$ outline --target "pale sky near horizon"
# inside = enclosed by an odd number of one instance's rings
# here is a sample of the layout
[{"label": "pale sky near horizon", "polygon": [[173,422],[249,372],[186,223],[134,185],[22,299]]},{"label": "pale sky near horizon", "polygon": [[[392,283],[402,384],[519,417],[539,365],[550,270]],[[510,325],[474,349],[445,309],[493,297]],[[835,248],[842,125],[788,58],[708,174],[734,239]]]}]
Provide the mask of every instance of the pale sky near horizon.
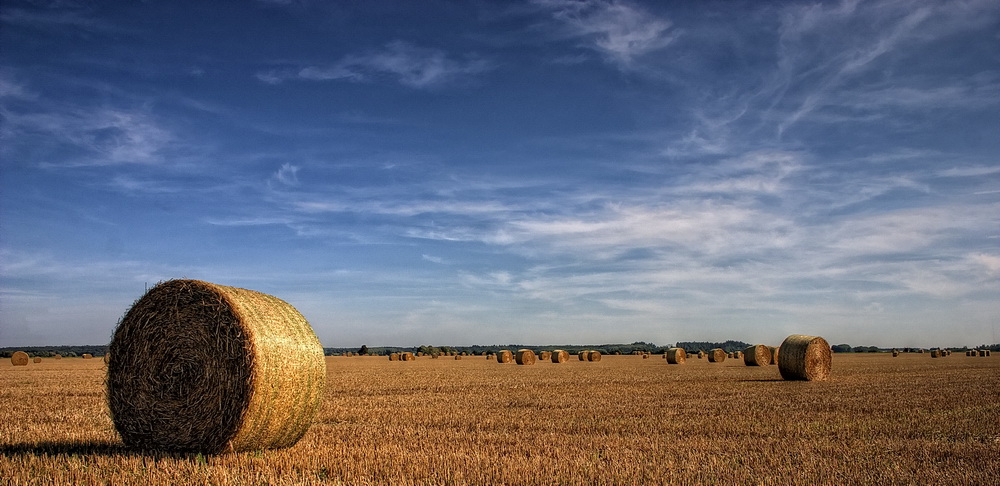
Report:
[{"label": "pale sky near horizon", "polygon": [[933,347],[1000,343],[1000,4],[995,1],[657,2],[587,0],[366,2],[277,1],[115,2],[5,0],[0,6],[0,346],[106,343],[118,319],[148,286],[170,278],[194,278],[266,292],[288,301],[308,318],[325,346],[617,343],[738,340],[776,344],[790,333],[819,334],[832,344]]}]

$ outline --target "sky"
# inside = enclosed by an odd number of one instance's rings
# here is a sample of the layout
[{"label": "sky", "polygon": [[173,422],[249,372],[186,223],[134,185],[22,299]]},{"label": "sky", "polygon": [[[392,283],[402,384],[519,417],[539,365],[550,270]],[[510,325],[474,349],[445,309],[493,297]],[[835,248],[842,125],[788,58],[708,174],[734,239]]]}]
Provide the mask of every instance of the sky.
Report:
[{"label": "sky", "polygon": [[264,292],[286,300],[306,316],[326,347],[501,344],[580,344],[739,340],[776,345],[790,333],[821,335],[832,344],[934,347],[1000,343],[1000,5],[995,0],[792,2],[652,2],[595,0],[362,2],[281,1],[115,2],[4,0],[0,6],[0,346],[107,343],[120,316],[150,287],[169,278],[192,278]]}]

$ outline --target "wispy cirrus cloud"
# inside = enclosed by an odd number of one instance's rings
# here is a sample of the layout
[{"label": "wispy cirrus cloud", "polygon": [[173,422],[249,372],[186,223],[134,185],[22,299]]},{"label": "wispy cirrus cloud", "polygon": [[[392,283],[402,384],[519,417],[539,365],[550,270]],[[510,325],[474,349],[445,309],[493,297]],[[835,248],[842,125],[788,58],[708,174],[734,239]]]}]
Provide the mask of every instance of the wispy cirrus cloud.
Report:
[{"label": "wispy cirrus cloud", "polygon": [[330,65],[313,65],[299,68],[274,70],[260,72],[255,76],[264,83],[276,84],[293,79],[319,81],[339,80],[351,82],[370,82],[380,76],[390,76],[402,85],[418,89],[425,89],[453,83],[494,69],[496,65],[489,60],[473,57],[455,59],[442,50],[417,46],[404,41],[394,41],[387,44],[383,49],[362,54],[349,55]]},{"label": "wispy cirrus cloud", "polygon": [[657,17],[642,7],[627,1],[613,0],[535,0],[535,4],[551,14],[558,27],[555,34],[564,38],[582,40],[586,48],[596,51],[608,61],[622,69],[631,69],[636,60],[647,54],[663,49],[673,42],[679,32],[669,20]]}]

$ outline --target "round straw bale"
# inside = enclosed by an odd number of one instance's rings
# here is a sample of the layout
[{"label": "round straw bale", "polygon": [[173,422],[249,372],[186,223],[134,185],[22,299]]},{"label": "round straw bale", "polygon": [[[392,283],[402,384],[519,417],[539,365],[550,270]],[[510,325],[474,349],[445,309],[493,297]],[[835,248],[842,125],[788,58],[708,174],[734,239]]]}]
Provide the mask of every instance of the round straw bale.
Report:
[{"label": "round straw bale", "polygon": [[519,349],[515,355],[515,360],[518,365],[531,365],[535,364],[536,358],[535,354],[532,350],[528,349]]},{"label": "round straw bale", "polygon": [[727,356],[727,354],[723,349],[719,348],[714,348],[707,353],[707,357],[709,362],[724,362]]},{"label": "round straw bale", "polygon": [[931,358],[938,358],[940,355],[939,351],[937,350],[931,350],[930,355]]},{"label": "round straw bale", "polygon": [[399,361],[400,359],[400,357],[399,353],[390,353],[389,358],[390,361]]},{"label": "round straw bale", "polygon": [[774,365],[778,365],[779,347],[769,346],[769,350],[771,354],[771,360],[770,364]]},{"label": "round straw bale", "polygon": [[594,362],[598,362],[602,360],[602,355],[599,351],[595,350],[589,350],[586,356],[588,361]]},{"label": "round straw bale", "polygon": [[36,357],[33,358],[33,362],[37,364],[42,362],[42,360],[41,358],[36,356]]},{"label": "round straw bale", "polygon": [[649,355],[644,353],[643,355],[642,353],[642,358],[644,359],[648,359]]},{"label": "round straw bale", "polygon": [[770,364],[771,360],[771,354],[769,348],[761,344],[753,345],[747,348],[746,349],[743,354],[744,364],[747,366],[765,366]]},{"label": "round straw bale", "polygon": [[85,352],[82,356],[83,359],[91,359],[93,358],[92,354],[86,353]]},{"label": "round straw bale", "polygon": [[112,419],[126,446],[144,449],[214,453],[285,447],[293,445],[304,435],[321,403],[326,376],[323,348],[306,319],[291,305],[271,295],[194,280],[171,280],[154,286],[134,304],[118,324],[111,341],[107,377],[107,396]]},{"label": "round straw bale", "polygon": [[547,361],[551,359],[552,352],[548,351],[542,351],[540,354],[539,359],[542,361]]},{"label": "round straw bale", "polygon": [[502,364],[511,363],[513,360],[513,355],[511,351],[507,350],[502,350],[497,352],[496,357],[498,363]]},{"label": "round straw bale", "polygon": [[665,355],[666,360],[668,364],[684,364],[686,361],[686,351],[682,348],[675,347],[668,349]]},{"label": "round straw bale", "polygon": [[55,359],[62,359],[62,358],[61,354],[56,354],[52,357]]},{"label": "round straw bale", "polygon": [[891,353],[892,355],[892,357],[898,357],[899,353],[899,351],[895,349],[893,349]]},{"label": "round straw bale", "polygon": [[416,358],[413,352],[405,352],[401,354],[401,359],[404,361],[414,361]]},{"label": "round straw bale", "polygon": [[563,363],[569,360],[569,355],[567,351],[563,350],[552,350],[551,361],[554,363]]},{"label": "round straw bale", "polygon": [[11,355],[10,359],[13,366],[26,366],[29,361],[29,356],[26,352],[22,351],[16,351]]},{"label": "round straw bale", "polygon": [[826,381],[829,377],[831,366],[831,349],[826,340],[819,336],[791,335],[784,340],[779,349],[779,371],[783,379],[791,380]]},{"label": "round straw bale", "polygon": [[453,359],[457,360],[461,360],[463,356],[461,355],[457,355],[453,357],[455,358]]},{"label": "round straw bale", "polygon": [[579,361],[586,361],[586,355],[587,351],[579,351],[578,353],[578,357]]}]

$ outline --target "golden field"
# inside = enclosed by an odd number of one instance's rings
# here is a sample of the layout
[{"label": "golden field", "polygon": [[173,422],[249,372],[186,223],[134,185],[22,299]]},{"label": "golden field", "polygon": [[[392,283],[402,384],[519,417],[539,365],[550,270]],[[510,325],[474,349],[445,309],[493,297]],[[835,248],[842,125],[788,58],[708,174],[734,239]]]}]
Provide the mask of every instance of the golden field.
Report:
[{"label": "golden field", "polygon": [[829,382],[782,382],[776,367],[745,367],[740,359],[716,364],[690,357],[685,365],[667,365],[661,356],[606,356],[599,362],[538,363],[526,367],[473,357],[391,362],[386,357],[326,357],[328,380],[324,403],[311,428],[297,445],[287,449],[208,456],[149,453],[124,449],[119,442],[104,402],[104,363],[99,359],[49,359],[14,368],[8,359],[0,363],[0,484],[623,484],[1000,484],[1000,358],[957,355],[934,359],[927,354],[836,354]]}]

